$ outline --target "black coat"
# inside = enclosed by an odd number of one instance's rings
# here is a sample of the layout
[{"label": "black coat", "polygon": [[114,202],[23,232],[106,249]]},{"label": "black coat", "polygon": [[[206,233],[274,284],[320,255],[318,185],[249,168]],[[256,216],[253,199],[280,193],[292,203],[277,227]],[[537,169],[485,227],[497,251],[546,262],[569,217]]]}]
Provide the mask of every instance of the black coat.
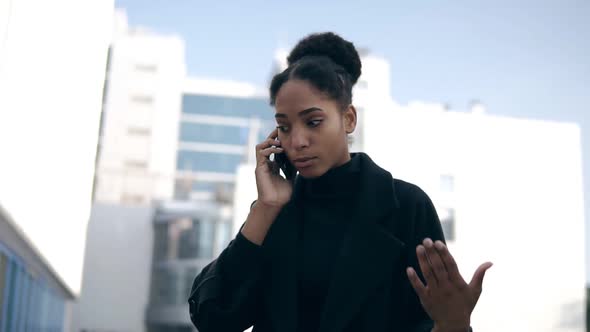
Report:
[{"label": "black coat", "polygon": [[[426,237],[445,241],[435,208],[427,194],[415,185],[392,178],[391,174],[378,166],[365,154],[360,154],[361,182],[358,205],[354,207],[345,207],[355,216],[346,231],[334,269],[318,332],[388,332],[401,331],[424,332],[432,330],[432,322],[424,311],[406,275],[405,269],[410,265],[421,275],[414,248]],[[270,229],[262,246],[258,247],[242,238],[235,238],[215,261],[204,268],[194,281],[189,299],[191,320],[200,332],[238,332],[254,325],[253,332],[295,332],[297,317],[297,209],[296,200],[292,199],[282,210]],[[296,182],[294,196],[300,192]]]}]

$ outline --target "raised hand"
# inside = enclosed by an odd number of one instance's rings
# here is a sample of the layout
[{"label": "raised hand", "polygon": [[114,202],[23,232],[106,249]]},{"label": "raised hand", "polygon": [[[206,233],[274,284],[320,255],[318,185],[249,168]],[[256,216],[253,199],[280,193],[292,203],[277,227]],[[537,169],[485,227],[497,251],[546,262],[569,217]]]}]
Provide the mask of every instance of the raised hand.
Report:
[{"label": "raised hand", "polygon": [[486,271],[493,265],[490,261],[479,266],[468,285],[460,274],[456,263],[445,244],[441,240],[434,243],[427,237],[421,245],[417,245],[416,252],[419,264],[426,283],[425,285],[412,267],[407,267],[407,275],[422,304],[423,308],[434,322],[433,332],[463,332],[468,331],[470,323],[470,317],[482,292],[483,279]]}]

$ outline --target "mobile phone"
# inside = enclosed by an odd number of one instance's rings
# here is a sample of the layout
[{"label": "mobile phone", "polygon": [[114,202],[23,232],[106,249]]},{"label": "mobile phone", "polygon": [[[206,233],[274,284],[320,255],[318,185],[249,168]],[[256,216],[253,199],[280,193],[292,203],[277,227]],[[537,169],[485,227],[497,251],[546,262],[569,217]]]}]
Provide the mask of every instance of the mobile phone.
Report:
[{"label": "mobile phone", "polygon": [[285,176],[286,179],[290,181],[294,181],[296,173],[296,171],[295,167],[291,164],[286,155],[284,151],[283,153],[275,153],[274,156],[274,160],[278,165],[283,172]]}]

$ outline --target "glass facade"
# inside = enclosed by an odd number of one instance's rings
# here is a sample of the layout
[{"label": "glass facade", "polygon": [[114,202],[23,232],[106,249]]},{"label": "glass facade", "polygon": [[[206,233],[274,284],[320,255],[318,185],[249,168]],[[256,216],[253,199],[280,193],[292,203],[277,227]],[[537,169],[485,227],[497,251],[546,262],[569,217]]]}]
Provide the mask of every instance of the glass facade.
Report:
[{"label": "glass facade", "polygon": [[63,326],[65,306],[65,299],[47,285],[47,281],[42,277],[36,275],[29,271],[21,259],[13,254],[0,243],[0,332],[51,331],[63,331]]},{"label": "glass facade", "polygon": [[[205,115],[219,117],[244,118],[243,124],[229,123],[213,123],[189,121],[180,122],[179,142],[188,143],[220,144],[240,147],[244,147],[243,153],[239,154],[221,151],[217,152],[182,149],[177,150],[177,171],[207,172],[235,174],[238,166],[246,158],[248,140],[250,135],[249,119],[255,118],[261,120],[258,136],[258,142],[263,141],[275,125],[273,110],[266,98],[250,97],[244,98],[238,97],[189,94],[184,94],[182,100],[182,113],[188,115]],[[204,179],[200,179],[198,183],[177,182],[175,186],[175,198],[185,200],[190,198],[189,191],[208,192],[212,193],[229,188],[233,191],[232,183],[229,187],[220,188],[215,184]]]},{"label": "glass facade", "polygon": [[150,305],[157,306],[172,306],[185,304],[189,294],[192,282],[201,269],[215,258],[222,249],[226,247],[230,240],[232,221],[228,218],[224,219],[219,216],[203,214],[197,217],[194,213],[190,213],[185,216],[179,215],[162,218],[157,217],[154,226],[154,245],[151,299]]},{"label": "glass facade", "polygon": [[183,113],[188,114],[197,114],[238,117],[249,118],[272,119],[274,114],[268,100],[264,98],[245,98],[222,96],[201,95],[193,94],[184,94],[182,100]]},{"label": "glass facade", "polygon": [[180,127],[180,140],[183,142],[194,142],[219,144],[238,145],[246,145],[247,143],[249,132],[249,127],[243,127],[224,125],[219,125],[200,123],[195,123],[183,122]]},{"label": "glass facade", "polygon": [[245,157],[245,155],[209,152],[179,150],[177,158],[177,166],[178,170],[200,172],[212,172],[229,173],[234,174],[238,167]]}]

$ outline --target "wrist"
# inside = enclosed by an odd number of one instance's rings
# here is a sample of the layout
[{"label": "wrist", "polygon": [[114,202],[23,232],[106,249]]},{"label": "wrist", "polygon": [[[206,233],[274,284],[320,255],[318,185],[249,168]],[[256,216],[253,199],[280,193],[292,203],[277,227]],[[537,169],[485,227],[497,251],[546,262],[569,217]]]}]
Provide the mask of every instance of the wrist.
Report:
[{"label": "wrist", "polygon": [[257,210],[266,212],[271,213],[275,212],[278,213],[283,208],[286,203],[281,203],[274,201],[268,202],[261,199],[257,199],[251,206],[251,210],[252,209],[256,208]]},{"label": "wrist", "polygon": [[251,242],[258,245],[262,245],[268,231],[276,218],[280,212],[281,208],[279,207],[269,206],[256,202],[251,209],[244,225],[241,230],[242,235],[248,239]]}]

